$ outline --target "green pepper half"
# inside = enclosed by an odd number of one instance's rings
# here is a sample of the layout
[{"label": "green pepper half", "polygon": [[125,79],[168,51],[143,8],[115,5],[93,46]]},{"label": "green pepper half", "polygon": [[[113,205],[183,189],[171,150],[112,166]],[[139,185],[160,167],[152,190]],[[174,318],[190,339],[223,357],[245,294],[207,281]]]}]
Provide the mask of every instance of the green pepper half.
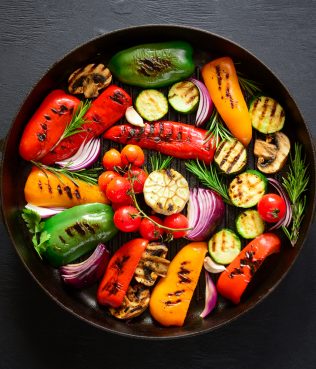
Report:
[{"label": "green pepper half", "polygon": [[53,216],[45,221],[43,231],[45,231],[51,236],[45,245],[45,250],[42,255],[52,266],[57,267],[70,263],[92,250],[101,242],[105,242],[112,238],[116,235],[117,230],[113,222],[113,209],[108,205],[97,203],[92,203],[73,207]]},{"label": "green pepper half", "polygon": [[157,88],[166,86],[189,77],[194,71],[195,66],[192,58],[193,50],[189,43],[182,41],[175,41],[171,42],[157,43],[139,45],[119,52],[112,57],[108,66],[115,77],[124,83],[145,88]]}]

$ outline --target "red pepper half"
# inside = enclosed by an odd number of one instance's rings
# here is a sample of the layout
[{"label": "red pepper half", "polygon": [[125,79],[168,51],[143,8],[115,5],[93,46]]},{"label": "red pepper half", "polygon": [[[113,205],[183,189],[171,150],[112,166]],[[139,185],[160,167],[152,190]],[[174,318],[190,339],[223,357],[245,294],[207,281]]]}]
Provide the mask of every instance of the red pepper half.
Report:
[{"label": "red pepper half", "polygon": [[118,249],[112,257],[109,263],[104,276],[99,286],[97,293],[97,300],[99,304],[111,306],[115,308],[120,306],[122,303],[125,295],[140,259],[147,246],[149,241],[144,239],[138,238],[128,242]]},{"label": "red pepper half", "polygon": [[27,124],[25,128],[20,142],[19,151],[23,159],[28,160],[33,160],[37,161],[47,154],[50,150],[58,141],[60,137],[71,120],[73,114],[80,102],[76,97],[67,94],[62,90],[54,90],[46,97],[35,113]]},{"label": "red pepper half", "polygon": [[51,164],[69,158],[77,151],[84,140],[88,140],[98,136],[124,116],[126,110],[132,103],[131,97],[121,88],[115,85],[111,85],[100,94],[98,98],[93,101],[88,111],[84,117],[86,121],[81,127],[82,131],[66,138],[60,142],[57,146],[40,161],[45,164]]},{"label": "red pepper half", "polygon": [[145,127],[136,127],[128,125],[119,125],[112,127],[104,133],[104,138],[124,144],[134,144],[138,145],[142,148],[155,150],[167,155],[182,159],[198,159],[204,161],[207,165],[212,161],[215,150],[215,144],[212,139],[205,143],[206,131],[187,124],[169,121],[160,121],[153,123],[145,123]]},{"label": "red pepper half", "polygon": [[252,278],[267,256],[280,251],[281,242],[278,236],[272,233],[266,233],[259,236],[250,242],[239,254],[220,276],[217,283],[217,289],[220,294],[237,305],[240,301],[241,297]]}]

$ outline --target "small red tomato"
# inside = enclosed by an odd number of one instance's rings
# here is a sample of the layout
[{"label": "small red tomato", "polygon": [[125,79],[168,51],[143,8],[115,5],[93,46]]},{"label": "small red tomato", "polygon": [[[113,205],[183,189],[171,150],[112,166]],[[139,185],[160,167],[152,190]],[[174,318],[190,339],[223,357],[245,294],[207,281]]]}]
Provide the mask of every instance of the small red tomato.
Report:
[{"label": "small red tomato", "polygon": [[286,213],[286,204],[284,199],[280,196],[276,194],[265,194],[261,199],[258,204],[258,211],[261,218],[267,222],[274,223],[278,222],[279,220],[283,219]]},{"label": "small red tomato", "polygon": [[109,200],[114,203],[121,203],[129,201],[130,197],[131,185],[129,181],[126,178],[122,177],[115,177],[108,183],[106,191],[106,195]]},{"label": "small red tomato", "polygon": [[129,180],[133,185],[133,189],[136,194],[144,192],[143,191],[144,184],[148,176],[148,175],[143,169],[136,167],[133,166],[128,172],[124,174],[124,177],[128,178]]},{"label": "small red tomato", "polygon": [[124,206],[119,208],[119,209],[115,211],[113,219],[115,225],[120,231],[125,232],[136,232],[139,228],[142,220],[140,215],[138,211],[135,207],[131,206]]},{"label": "small red tomato", "polygon": [[118,202],[112,202],[112,207],[114,211],[118,210],[121,207],[125,206],[134,205],[134,203],[131,197],[130,197],[125,201],[121,202],[117,203]]},{"label": "small red tomato", "polygon": [[103,192],[105,192],[108,184],[112,179],[116,177],[120,177],[120,176],[117,172],[111,171],[106,171],[102,173],[101,174],[98,178],[98,184],[100,188]]},{"label": "small red tomato", "polygon": [[[147,218],[143,218],[140,225],[139,231],[142,237],[143,238],[149,240],[149,241],[156,240],[160,239],[164,232],[164,228],[160,228]],[[163,225],[163,222],[159,217],[155,216],[151,216],[149,217],[157,223]]]},{"label": "small red tomato", "polygon": [[130,144],[124,147],[121,152],[122,163],[123,165],[127,165],[132,164],[138,167],[142,166],[143,165],[145,160],[145,156],[143,151],[139,146]]},{"label": "small red tomato", "polygon": [[[187,217],[180,213],[176,214],[174,214],[167,216],[164,220],[163,225],[169,228],[180,229],[187,228],[189,227],[189,223]],[[176,239],[184,237],[187,233],[187,231],[181,231],[177,232],[175,231],[165,230],[165,232],[170,234],[172,235],[174,239]]]},{"label": "small red tomato", "polygon": [[107,151],[106,151],[103,157],[102,161],[103,167],[107,170],[112,170],[116,168],[114,167],[120,167],[122,166],[122,162],[121,155],[119,151],[115,149],[111,149]]}]

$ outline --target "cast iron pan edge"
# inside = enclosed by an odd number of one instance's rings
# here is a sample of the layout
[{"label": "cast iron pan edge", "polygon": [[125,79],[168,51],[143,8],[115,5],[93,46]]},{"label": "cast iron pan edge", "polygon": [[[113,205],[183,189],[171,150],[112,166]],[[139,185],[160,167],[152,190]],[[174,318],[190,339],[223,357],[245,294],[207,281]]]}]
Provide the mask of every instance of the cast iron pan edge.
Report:
[{"label": "cast iron pan edge", "polygon": [[[18,142],[15,137],[20,127],[17,128],[12,124],[5,142],[1,166],[1,201],[3,217],[5,224],[16,251],[25,267],[40,286],[57,304],[80,319],[106,331],[129,337],[149,339],[170,339],[187,337],[209,332],[236,319],[241,315],[253,308],[256,304],[262,301],[280,282],[285,276],[295,261],[305,241],[306,237],[301,237],[296,247],[296,253],[281,275],[264,294],[254,297],[251,302],[245,304],[245,308],[241,308],[239,312],[227,319],[223,318],[211,327],[189,331],[184,327],[180,332],[163,328],[158,333],[168,334],[167,336],[142,334],[119,331],[110,327],[106,327],[89,317],[84,317],[77,305],[71,307],[72,302],[70,298],[65,302],[56,297],[52,288],[48,289],[45,285],[47,281],[39,280],[32,269],[25,260],[21,251],[15,241],[16,237],[14,230],[11,227],[9,220],[12,215],[6,205],[8,200],[4,194],[7,166],[5,164],[9,159],[10,142]],[[224,43],[231,48],[237,50],[257,64],[275,79],[290,101],[291,106],[296,110],[297,117],[305,126],[304,138],[307,139],[307,149],[309,150],[310,166],[312,176],[315,176],[315,149],[312,144],[311,136],[309,131],[296,104],[290,94],[277,77],[259,60],[249,52],[237,44],[222,37],[206,31],[190,27],[186,27],[174,25],[143,25],[145,26],[132,27],[114,31],[98,37],[78,47],[66,54],[66,56],[52,65],[37,84],[36,84],[19,109],[14,122],[25,120],[21,117],[22,111],[29,109],[28,105],[34,106],[33,96],[36,95],[40,96],[45,90],[47,75],[50,75],[60,64],[64,64],[72,55],[78,53],[82,47],[91,48],[101,43],[103,39],[120,38],[121,34],[133,35],[135,33],[141,33],[147,35],[147,40],[153,34],[159,35],[157,38],[163,37],[176,38],[181,38],[181,34],[186,39],[191,34],[196,34],[200,37],[212,39],[216,39],[220,43]],[[308,199],[312,201],[312,207],[309,208],[308,223],[305,219],[304,235],[307,234],[313,220],[313,215],[315,211],[315,190],[314,179],[312,179],[311,184],[312,191]],[[117,50],[123,47],[118,45]],[[179,36],[174,37],[174,33]],[[47,267],[43,263],[43,268]],[[49,88],[53,88],[50,84]]]}]

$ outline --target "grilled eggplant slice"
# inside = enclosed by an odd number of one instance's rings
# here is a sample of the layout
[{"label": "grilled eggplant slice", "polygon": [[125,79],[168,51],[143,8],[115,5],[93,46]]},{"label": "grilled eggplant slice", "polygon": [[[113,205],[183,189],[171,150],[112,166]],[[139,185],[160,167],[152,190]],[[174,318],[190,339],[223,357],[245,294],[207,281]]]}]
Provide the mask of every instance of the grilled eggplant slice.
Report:
[{"label": "grilled eggplant slice", "polygon": [[215,162],[221,170],[226,174],[235,174],[241,171],[245,166],[247,162],[247,152],[245,148],[242,143],[235,139],[225,140],[221,142],[216,150],[214,158]]}]

